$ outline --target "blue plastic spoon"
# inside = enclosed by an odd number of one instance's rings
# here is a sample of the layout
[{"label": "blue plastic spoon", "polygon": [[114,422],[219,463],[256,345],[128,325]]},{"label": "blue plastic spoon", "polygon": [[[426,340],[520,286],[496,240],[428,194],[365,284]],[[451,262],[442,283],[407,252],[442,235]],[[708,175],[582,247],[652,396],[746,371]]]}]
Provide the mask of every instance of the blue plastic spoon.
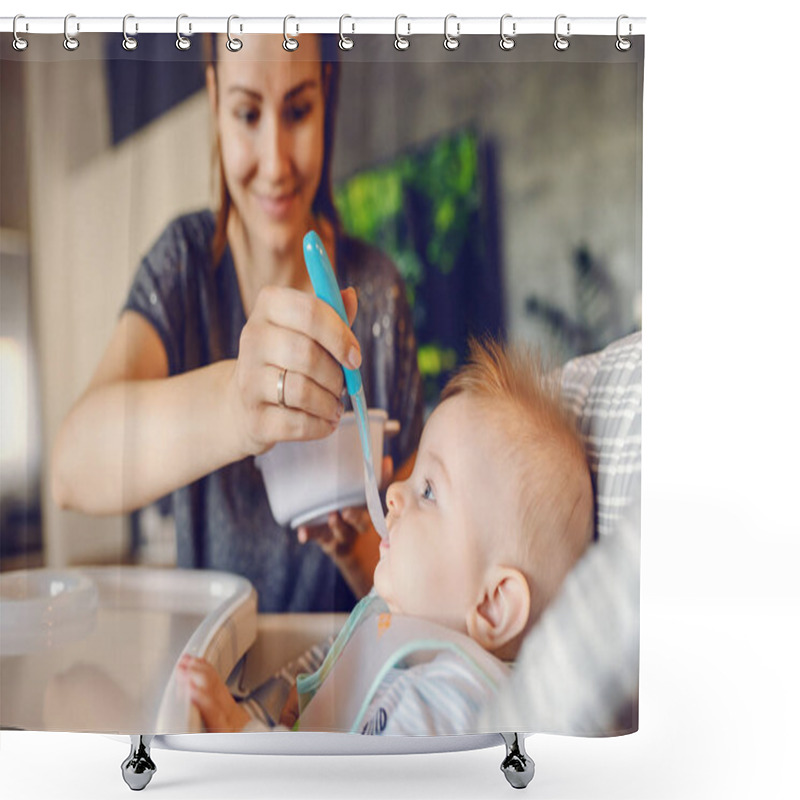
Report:
[{"label": "blue plastic spoon", "polygon": [[[360,373],[358,369],[343,368],[347,389],[351,398],[357,422],[364,462],[365,486],[368,512],[375,528],[383,539],[388,535],[373,464],[367,415],[367,407]],[[345,324],[349,324],[337,281],[322,241],[316,232],[310,231],[304,236],[303,247],[305,262],[316,296],[328,303],[338,314]]]}]

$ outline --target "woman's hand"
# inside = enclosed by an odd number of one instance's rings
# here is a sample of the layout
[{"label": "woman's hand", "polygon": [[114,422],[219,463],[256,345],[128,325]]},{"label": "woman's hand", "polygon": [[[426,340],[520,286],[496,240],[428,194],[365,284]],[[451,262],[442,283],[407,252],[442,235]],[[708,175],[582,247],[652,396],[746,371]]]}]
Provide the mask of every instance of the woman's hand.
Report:
[{"label": "woman's hand", "polygon": [[[297,530],[298,541],[304,544],[310,541],[315,541],[337,566],[353,592],[358,598],[366,595],[372,587],[374,570],[379,560],[380,554],[379,550],[380,536],[375,530],[366,507],[352,507],[328,514],[327,524],[312,526],[302,526]],[[385,456],[382,463],[381,488],[387,486],[392,479],[393,471],[393,464],[391,456]]]},{"label": "woman's hand", "polygon": [[[341,367],[358,368],[361,363],[361,351],[355,335],[328,304],[308,293],[289,288],[265,287],[258,294],[254,308],[241,334],[239,352],[233,371],[231,383],[231,404],[239,433],[242,455],[260,454],[279,441],[321,438],[331,433],[339,423],[343,409],[341,398],[344,378]],[[350,288],[341,292],[349,322],[355,318],[357,303],[356,291]]]}]

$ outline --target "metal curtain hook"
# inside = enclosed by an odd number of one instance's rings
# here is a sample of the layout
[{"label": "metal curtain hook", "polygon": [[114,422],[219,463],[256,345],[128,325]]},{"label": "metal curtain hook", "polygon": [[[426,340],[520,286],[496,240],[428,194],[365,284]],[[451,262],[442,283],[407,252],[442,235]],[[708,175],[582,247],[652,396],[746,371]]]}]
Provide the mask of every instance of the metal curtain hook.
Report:
[{"label": "metal curtain hook", "polygon": [[[354,45],[354,41],[350,38],[344,35],[343,30],[343,26],[344,20],[353,18],[349,14],[345,14],[340,17],[339,24],[339,48],[344,51],[352,49]],[[351,28],[351,32],[354,32],[356,24],[352,23]]]},{"label": "metal curtain hook", "polygon": [[[76,14],[66,14],[64,22],[64,38],[63,47],[69,51],[75,51],[79,46],[79,42],[77,38],[70,35],[68,31],[68,24],[70,19],[76,18]],[[76,31],[80,31],[79,23],[76,23]]]},{"label": "metal curtain hook", "polygon": [[[621,35],[621,21],[630,18],[626,15],[621,15],[617,18],[616,29],[617,40],[615,44],[616,48],[623,53],[631,48],[631,41]],[[632,24],[628,23],[628,35],[630,36],[632,32]]]},{"label": "metal curtain hook", "polygon": [[504,24],[506,19],[512,19],[512,14],[504,14],[500,20],[500,38],[499,45],[502,50],[508,51],[514,48],[515,44],[514,36],[516,35],[516,23],[512,21],[512,32],[510,36],[504,32]]},{"label": "metal curtain hook", "polygon": [[[237,52],[241,50],[243,46],[242,40],[231,35],[231,24],[234,19],[239,19],[238,15],[232,15],[228,17],[227,26],[227,38],[226,47],[231,52]],[[242,30],[242,26],[240,24],[240,31]]]},{"label": "metal curtain hook", "polygon": [[[128,35],[127,30],[127,21],[130,19],[135,19],[134,15],[130,14],[126,14],[123,18],[122,27],[122,33],[123,37],[121,45],[127,51],[132,51],[136,49],[138,45],[137,39]],[[134,29],[138,31],[138,24],[136,24]]]},{"label": "metal curtain hook", "polygon": [[297,18],[291,15],[287,15],[284,19],[284,29],[283,27],[284,38],[283,47],[286,51],[291,52],[295,51],[299,46],[299,41],[288,34],[288,24],[289,20],[294,20]]},{"label": "metal curtain hook", "polygon": [[[27,40],[20,37],[17,32],[17,22],[21,19],[25,19],[24,15],[19,14],[14,17],[12,26],[13,36],[12,46],[16,51],[20,52],[25,50],[29,44]],[[26,31],[27,29],[27,22],[26,24]]]},{"label": "metal curtain hook", "polygon": [[458,18],[455,14],[449,14],[445,16],[444,25],[444,38],[443,45],[447,50],[452,51],[456,50],[460,44],[458,37],[460,34],[460,22],[456,21],[456,32],[455,36],[448,32],[448,24],[449,20]]},{"label": "metal curtain hook", "polygon": [[[178,14],[176,21],[176,48],[182,51],[188,50],[192,44],[189,38],[182,36],[180,29],[180,24],[182,19],[188,18],[188,14]],[[191,32],[191,23],[188,28]]]},{"label": "metal curtain hook", "polygon": [[[401,36],[399,32],[399,21],[402,19],[408,19],[406,15],[401,14],[396,17],[395,22],[395,40],[394,45],[397,50],[403,51],[409,48],[410,44],[409,38]],[[410,38],[411,30],[410,23],[407,23],[408,30],[406,36]]]},{"label": "metal curtain hook", "polygon": [[[558,29],[560,20],[568,18],[564,14],[560,14],[555,17],[554,28],[554,33],[555,37],[554,46],[556,50],[563,51],[569,47],[569,40],[560,34]],[[571,27],[569,22],[567,22],[567,38],[571,32]]]}]

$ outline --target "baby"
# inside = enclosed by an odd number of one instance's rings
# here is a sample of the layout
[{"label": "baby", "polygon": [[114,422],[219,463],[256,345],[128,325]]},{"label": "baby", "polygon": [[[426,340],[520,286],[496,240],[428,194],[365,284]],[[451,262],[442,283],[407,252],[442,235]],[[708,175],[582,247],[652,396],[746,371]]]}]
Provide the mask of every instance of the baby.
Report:
[{"label": "baby", "polygon": [[[300,684],[321,688],[338,658],[346,652],[350,637],[362,618],[376,611],[420,618],[471,640],[502,663],[514,660],[522,642],[589,543],[593,533],[593,497],[590,474],[579,434],[560,402],[558,378],[543,371],[540,360],[518,349],[472,342],[469,362],[447,384],[441,401],[426,423],[411,477],[388,488],[388,537],[381,542],[373,590],[355,609],[343,631],[327,652],[318,648],[288,673],[288,684],[298,672],[319,669],[315,676],[300,676]],[[467,732],[487,694],[486,686],[454,651],[446,648],[427,661],[412,655],[385,671],[374,697],[365,699],[362,733],[442,734]],[[258,701],[258,690],[238,704],[212,667],[202,660],[186,656],[178,667],[208,731],[272,730],[278,722],[291,728],[298,715],[296,686],[282,695],[283,710],[267,713]],[[368,686],[353,686],[351,690],[364,695]]]}]

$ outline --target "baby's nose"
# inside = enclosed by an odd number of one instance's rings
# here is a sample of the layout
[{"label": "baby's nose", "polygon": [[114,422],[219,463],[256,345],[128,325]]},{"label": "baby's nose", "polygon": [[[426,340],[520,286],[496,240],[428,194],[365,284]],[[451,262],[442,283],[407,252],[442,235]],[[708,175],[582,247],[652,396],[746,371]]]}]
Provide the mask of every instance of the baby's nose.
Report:
[{"label": "baby's nose", "polygon": [[402,508],[402,482],[395,482],[388,487],[386,497],[388,506],[390,513],[399,513]]}]

